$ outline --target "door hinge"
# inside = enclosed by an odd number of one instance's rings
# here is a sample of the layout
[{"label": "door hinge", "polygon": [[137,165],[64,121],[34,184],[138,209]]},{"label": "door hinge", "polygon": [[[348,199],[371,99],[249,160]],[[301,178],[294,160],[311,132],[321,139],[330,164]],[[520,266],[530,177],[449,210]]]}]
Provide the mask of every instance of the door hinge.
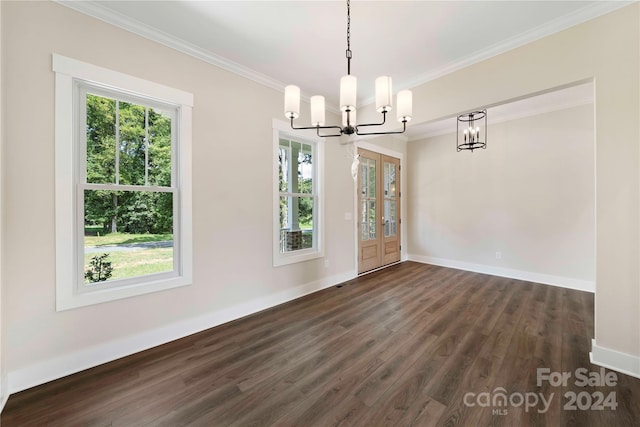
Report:
[{"label": "door hinge", "polygon": [[402,224],[402,220],[401,217],[399,220],[399,224]]},{"label": "door hinge", "polygon": [[400,245],[399,248],[400,252],[402,249],[402,245]]}]

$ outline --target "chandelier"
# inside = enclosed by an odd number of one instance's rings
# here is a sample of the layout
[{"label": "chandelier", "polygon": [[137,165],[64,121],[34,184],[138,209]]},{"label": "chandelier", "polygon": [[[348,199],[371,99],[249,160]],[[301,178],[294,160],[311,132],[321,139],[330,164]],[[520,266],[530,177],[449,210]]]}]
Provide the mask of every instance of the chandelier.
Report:
[{"label": "chandelier", "polygon": [[[340,79],[340,109],[342,113],[342,126],[325,126],[325,100],[323,96],[317,95],[310,98],[311,119],[312,127],[294,127],[294,120],[299,117],[300,107],[300,87],[293,85],[286,86],[285,91],[284,110],[285,116],[291,120],[291,128],[295,130],[316,129],[318,137],[336,137],[353,134],[364,135],[398,134],[406,132],[406,125],[412,116],[412,93],[408,90],[403,90],[397,93],[397,120],[403,124],[402,131],[374,132],[365,132],[360,129],[366,127],[381,126],[385,124],[387,115],[392,109],[392,79],[388,76],[382,76],[375,79],[376,107],[377,112],[382,113],[382,121],[378,123],[356,124],[356,111],[357,81],[356,77],[351,75],[351,66],[352,52],[350,48],[350,0],[347,0],[347,48],[346,52],[347,66],[347,74]],[[319,133],[321,129],[334,131],[326,134]]]},{"label": "chandelier", "polygon": [[[472,151],[479,148],[486,149],[487,141],[487,110],[482,110],[459,115],[457,119],[457,151],[468,150]],[[481,129],[478,123],[483,124],[484,130],[484,136],[481,140]]]}]

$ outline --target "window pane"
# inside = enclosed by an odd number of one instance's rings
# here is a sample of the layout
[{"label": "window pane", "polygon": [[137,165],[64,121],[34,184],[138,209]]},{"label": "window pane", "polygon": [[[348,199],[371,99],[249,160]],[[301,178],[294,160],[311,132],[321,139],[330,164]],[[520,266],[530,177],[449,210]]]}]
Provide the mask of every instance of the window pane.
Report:
[{"label": "window pane", "polygon": [[309,144],[295,144],[296,148],[292,145],[292,149],[296,149],[297,147],[298,152],[297,156],[298,162],[298,179],[297,192],[311,194],[313,191],[313,171],[312,148]]},{"label": "window pane", "polygon": [[148,185],[157,186],[171,186],[172,149],[172,125],[171,118],[150,108],[148,110],[148,133],[149,137],[148,150],[148,160],[147,164],[148,172]]},{"label": "window pane", "polygon": [[290,172],[290,158],[288,144],[284,147],[281,140],[281,144],[278,151],[279,163],[278,169],[279,175],[279,192],[290,192],[289,188]]},{"label": "window pane", "polygon": [[174,270],[173,231],[173,192],[147,192],[84,190],[84,263],[85,283],[94,283],[140,276],[153,273],[170,272]]},{"label": "window pane", "polygon": [[313,247],[313,233],[314,229],[313,216],[314,199],[311,197],[296,197],[280,196],[280,248],[281,252],[287,252],[309,248]]},{"label": "window pane", "polygon": [[115,183],[116,117],[116,100],[102,97],[90,94],[86,95],[86,149],[87,159],[86,164],[87,182],[104,184],[108,183],[112,184]]},{"label": "window pane", "polygon": [[119,184],[138,185],[145,185],[145,107],[125,102],[119,102],[119,177]]},{"label": "window pane", "polygon": [[[171,186],[172,150],[172,124],[170,116],[147,107],[87,93],[86,101],[87,113],[87,183],[116,183],[116,175],[118,184],[140,185]],[[118,152],[116,157],[116,142]]]}]

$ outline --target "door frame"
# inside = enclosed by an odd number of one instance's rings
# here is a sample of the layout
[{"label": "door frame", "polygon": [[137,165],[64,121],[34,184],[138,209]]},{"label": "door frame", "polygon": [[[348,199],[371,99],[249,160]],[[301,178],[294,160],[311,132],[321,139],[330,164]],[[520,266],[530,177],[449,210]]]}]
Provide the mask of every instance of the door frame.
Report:
[{"label": "door frame", "polygon": [[[406,196],[406,191],[407,181],[406,176],[405,157],[404,153],[362,140],[355,140],[353,143],[353,151],[357,154],[358,148],[360,148],[387,156],[394,157],[400,160],[400,172],[401,192],[405,193],[400,199],[400,215],[399,219],[402,221],[400,231],[400,240],[401,244],[400,257],[400,262],[408,260],[407,249],[407,243]],[[378,269],[376,269],[358,274],[359,255],[358,250],[359,229],[358,224],[359,220],[358,215],[359,210],[358,201],[358,189],[357,180],[354,180],[353,187],[353,213],[353,234],[354,248],[353,252],[355,276],[367,274],[389,266],[383,266]],[[402,141],[408,142],[407,138],[395,136],[394,139]]]}]

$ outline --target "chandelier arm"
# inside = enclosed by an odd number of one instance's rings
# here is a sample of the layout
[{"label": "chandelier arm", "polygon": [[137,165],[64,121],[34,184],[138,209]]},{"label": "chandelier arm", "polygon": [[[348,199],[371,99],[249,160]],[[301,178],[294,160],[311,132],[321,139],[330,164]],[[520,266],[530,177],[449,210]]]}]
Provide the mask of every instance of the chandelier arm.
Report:
[{"label": "chandelier arm", "polygon": [[[359,135],[379,135],[396,134],[400,134],[405,133],[406,129],[406,121],[403,121],[403,129],[400,131],[377,132],[370,132],[362,133],[364,132],[359,132],[357,128],[356,129],[356,134]],[[361,126],[363,125],[358,125]]]},{"label": "chandelier arm", "polygon": [[[293,123],[294,119],[292,117],[291,120],[291,128],[295,130],[317,130],[317,135],[321,137],[332,137],[341,136],[342,134],[342,128],[338,126],[321,126],[299,127],[295,127]],[[340,131],[340,133],[327,135],[321,135],[319,131],[321,129],[336,129]]]},{"label": "chandelier arm", "polygon": [[356,125],[356,128],[362,127],[375,126],[380,126],[385,124],[386,122],[386,111],[384,111],[382,112],[383,116],[383,119],[381,123],[377,123],[361,124]]},{"label": "chandelier arm", "polygon": [[[332,126],[330,127],[325,127],[317,128],[317,136],[325,138],[326,137],[338,137],[343,135],[342,129],[340,127],[336,126]],[[331,134],[320,134],[319,129],[322,129],[320,128],[325,128],[323,129],[330,128],[339,129],[340,131],[339,133]]]}]

